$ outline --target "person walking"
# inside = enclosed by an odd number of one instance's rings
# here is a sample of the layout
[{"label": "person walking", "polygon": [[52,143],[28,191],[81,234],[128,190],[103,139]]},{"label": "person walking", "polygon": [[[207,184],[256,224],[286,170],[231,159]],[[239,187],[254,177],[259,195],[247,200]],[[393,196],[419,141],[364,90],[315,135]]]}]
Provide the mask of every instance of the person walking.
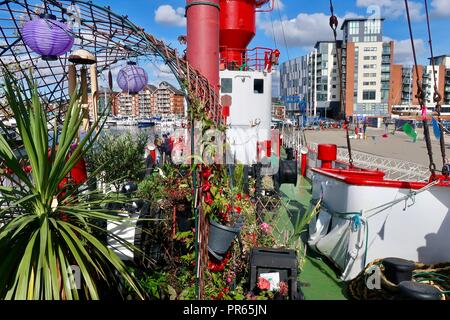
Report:
[{"label": "person walking", "polygon": [[170,142],[167,134],[163,134],[162,151],[164,159],[164,163],[171,163],[171,151]]},{"label": "person walking", "polygon": [[365,119],[363,123],[363,139],[366,140],[367,138],[367,132],[366,134],[367,126],[367,120]]}]

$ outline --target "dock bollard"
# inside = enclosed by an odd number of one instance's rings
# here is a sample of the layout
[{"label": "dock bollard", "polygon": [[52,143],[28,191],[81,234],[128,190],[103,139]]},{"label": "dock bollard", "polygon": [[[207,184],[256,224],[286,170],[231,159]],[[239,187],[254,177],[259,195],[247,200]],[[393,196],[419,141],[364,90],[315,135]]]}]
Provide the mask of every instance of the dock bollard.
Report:
[{"label": "dock bollard", "polygon": [[318,160],[322,161],[321,168],[324,169],[332,169],[333,167],[333,162],[337,160],[337,145],[325,144],[322,144],[318,145]]}]

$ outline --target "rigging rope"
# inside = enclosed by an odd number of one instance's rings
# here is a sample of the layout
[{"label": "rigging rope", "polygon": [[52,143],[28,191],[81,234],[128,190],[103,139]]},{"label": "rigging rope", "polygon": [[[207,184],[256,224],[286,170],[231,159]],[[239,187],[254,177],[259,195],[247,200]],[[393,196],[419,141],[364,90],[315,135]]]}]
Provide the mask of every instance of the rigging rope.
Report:
[{"label": "rigging rope", "polygon": [[340,97],[339,101],[340,107],[340,111],[345,121],[346,127],[346,135],[347,147],[349,155],[349,160],[350,168],[353,168],[353,163],[352,150],[349,131],[349,122],[346,115],[345,110],[345,105],[343,102],[344,97],[343,90],[343,71],[342,60],[340,55],[339,44],[337,37],[337,29],[339,25],[338,19],[334,13],[334,7],[333,2],[334,1],[330,0],[330,10],[331,14],[330,21],[330,26],[333,31],[334,40],[335,42],[336,58],[338,67],[339,79],[339,93]]},{"label": "rigging rope", "polygon": [[428,0],[424,0],[425,4],[426,17],[427,23],[427,27],[429,39],[429,44],[431,59],[433,76],[434,84],[434,94],[433,99],[436,104],[436,110],[438,118],[438,121],[440,129],[440,142],[441,154],[443,162],[444,167],[448,162],[446,155],[445,144],[445,137],[444,128],[441,117],[441,105],[442,97],[439,91],[437,83],[436,71],[435,58],[433,50],[432,34],[431,33],[430,19],[428,7]]},{"label": "rigging rope", "polygon": [[288,48],[285,32],[284,27],[284,23],[281,15],[280,4],[279,0],[276,0],[276,5],[278,13],[280,20],[283,37],[286,50],[287,58],[288,56],[288,61],[290,61],[289,49]]},{"label": "rigging rope", "polygon": [[422,119],[426,144],[430,163],[429,167],[431,174],[431,178],[433,181],[436,177],[436,166],[433,157],[433,153],[427,117],[427,108],[424,101],[425,96],[420,78],[417,58],[412,28],[411,19],[408,0],[404,0],[405,4],[406,12],[411,43],[413,54],[414,61],[414,65],[416,70],[417,80],[417,92],[416,97],[418,100],[422,110]]},{"label": "rigging rope", "polygon": [[276,48],[278,48],[277,42],[275,34],[275,31],[273,19],[273,13],[274,12],[270,11],[270,17],[272,29],[273,39],[275,47]]}]

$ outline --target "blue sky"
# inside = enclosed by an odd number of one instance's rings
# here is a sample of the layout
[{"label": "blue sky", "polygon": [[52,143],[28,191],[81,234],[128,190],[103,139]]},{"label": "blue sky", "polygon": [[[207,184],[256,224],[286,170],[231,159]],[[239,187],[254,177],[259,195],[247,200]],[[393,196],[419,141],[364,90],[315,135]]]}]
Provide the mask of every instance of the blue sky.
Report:
[{"label": "blue sky", "polygon": [[[274,0],[279,3],[280,11],[259,14],[257,20],[257,34],[250,46],[278,47],[282,54],[280,58],[281,62],[304,54],[310,51],[317,40],[327,40],[331,39],[332,34],[328,24],[329,14],[329,0]],[[132,21],[146,29],[150,33],[175,47],[183,49],[176,40],[178,36],[186,34],[184,12],[185,0],[93,0],[97,4],[108,5],[117,13],[129,16]],[[335,11],[341,23],[347,17],[367,17],[377,14],[386,19],[384,34],[387,40],[394,40],[396,45],[395,58],[396,63],[411,64],[412,56],[403,0],[334,0]],[[450,27],[450,0],[428,0],[431,13],[431,22],[434,44],[435,55],[450,54],[450,38],[448,34]],[[425,63],[429,55],[428,40],[425,17],[424,0],[409,0],[418,55],[421,63]],[[169,77],[166,73],[154,72],[153,76]]]}]

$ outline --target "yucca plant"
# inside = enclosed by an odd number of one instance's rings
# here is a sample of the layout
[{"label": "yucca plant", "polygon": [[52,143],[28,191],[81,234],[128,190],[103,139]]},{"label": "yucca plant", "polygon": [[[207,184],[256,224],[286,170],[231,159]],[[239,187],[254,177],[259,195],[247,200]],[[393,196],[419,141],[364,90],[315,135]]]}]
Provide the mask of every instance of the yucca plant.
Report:
[{"label": "yucca plant", "polygon": [[[24,145],[25,160],[18,157],[6,139],[0,134],[0,162],[9,170],[3,173],[10,182],[10,187],[0,186],[0,197],[1,201],[0,218],[4,223],[0,228],[0,299],[25,300],[55,300],[100,299],[103,288],[114,291],[124,284],[137,293],[137,297],[144,298],[138,283],[117,255],[95,236],[96,232],[105,232],[94,223],[100,219],[121,222],[121,218],[117,214],[106,209],[107,196],[93,192],[81,192],[83,188],[67,185],[63,188],[61,183],[92,146],[102,128],[99,122],[95,123],[75,148],[72,147],[77,139],[85,112],[76,96],[71,97],[61,131],[54,125],[53,139],[49,140],[48,122],[47,115],[40,101],[37,86],[29,81],[28,86],[31,93],[31,99],[26,99],[25,88],[9,75],[5,75],[6,99],[17,122],[17,128]],[[81,288],[77,288],[75,279],[69,269],[74,265],[79,268],[81,275]],[[24,161],[32,168],[31,172],[25,171],[22,166]]]}]

